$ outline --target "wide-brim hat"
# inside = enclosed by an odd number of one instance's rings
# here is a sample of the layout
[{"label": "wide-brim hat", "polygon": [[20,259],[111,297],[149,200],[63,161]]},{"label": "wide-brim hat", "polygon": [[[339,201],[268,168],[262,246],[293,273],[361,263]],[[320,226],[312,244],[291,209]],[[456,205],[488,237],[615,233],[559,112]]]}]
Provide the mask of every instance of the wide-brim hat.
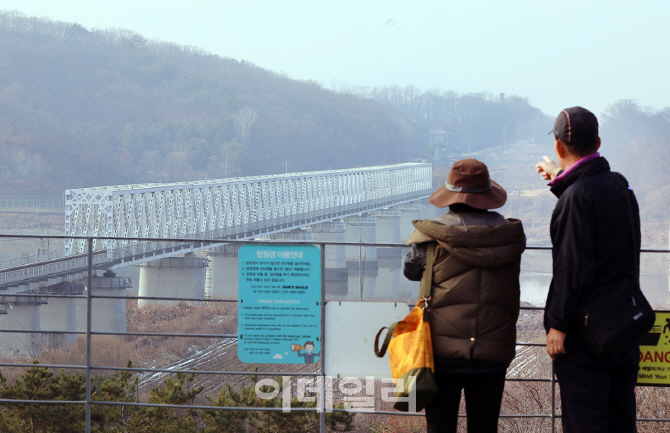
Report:
[{"label": "wide-brim hat", "polygon": [[507,193],[503,188],[491,179],[486,165],[476,159],[471,158],[456,161],[451,168],[446,182],[430,196],[429,202],[437,207],[444,207],[459,203],[466,204],[478,209],[495,209],[503,206],[507,198]]}]

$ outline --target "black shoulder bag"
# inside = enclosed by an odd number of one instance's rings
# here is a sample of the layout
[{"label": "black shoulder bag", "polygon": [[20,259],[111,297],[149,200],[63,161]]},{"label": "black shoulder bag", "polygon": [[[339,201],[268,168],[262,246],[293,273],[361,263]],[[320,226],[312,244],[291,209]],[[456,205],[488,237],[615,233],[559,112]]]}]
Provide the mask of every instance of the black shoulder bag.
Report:
[{"label": "black shoulder bag", "polygon": [[[612,291],[608,294],[610,301],[603,305],[595,299],[585,303],[581,309],[581,332],[593,354],[600,358],[617,353],[635,344],[653,327],[655,320],[655,313],[640,288],[638,271],[639,267],[639,257],[634,248],[632,250],[636,267],[636,278],[622,280],[619,284],[612,286]],[[626,191],[626,199],[631,225],[632,237],[634,244],[636,239],[632,206],[628,191]],[[622,175],[615,173],[624,180],[626,188],[628,184]]]}]

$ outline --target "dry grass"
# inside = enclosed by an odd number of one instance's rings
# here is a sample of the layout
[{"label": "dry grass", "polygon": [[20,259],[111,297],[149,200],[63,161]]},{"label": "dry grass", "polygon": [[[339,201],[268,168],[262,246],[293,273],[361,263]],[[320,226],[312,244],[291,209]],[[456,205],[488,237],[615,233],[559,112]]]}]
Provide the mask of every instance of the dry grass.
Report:
[{"label": "dry grass", "polygon": [[376,420],[373,422],[369,431],[376,433],[421,433],[426,431],[426,422],[424,417],[412,416],[387,416],[383,422]]},{"label": "dry grass", "polygon": [[[181,302],[175,305],[154,305],[139,309],[134,302],[128,302],[127,309],[127,332],[166,333],[175,333],[187,335],[198,334],[212,334],[216,335],[237,334],[237,307],[236,303],[218,302],[208,302],[203,305],[192,305]],[[125,337],[125,341],[133,341],[137,350],[138,362],[153,362],[158,359],[170,362],[187,357],[195,349],[205,347],[213,343],[213,339],[198,337],[162,337],[143,336],[139,337]]]},{"label": "dry grass", "polygon": [[[237,306],[233,303],[211,302],[201,305],[180,304],[151,306],[139,309],[133,301],[127,301],[128,332],[177,333],[186,335],[195,333],[223,335],[236,333]],[[193,351],[212,345],[217,339],[190,337],[94,336],[92,340],[92,361],[95,366],[124,367],[130,358],[139,367],[157,367],[192,357]],[[510,381],[506,383],[501,413],[507,415],[551,415],[551,384],[546,382]],[[519,347],[517,356],[508,373],[509,378],[550,378],[551,365],[544,347]],[[367,415],[361,414],[356,417],[356,432],[368,431],[410,433],[425,430],[425,420],[421,417]],[[670,404],[665,387],[640,387],[636,390],[638,402],[638,416],[642,418],[670,418]],[[43,350],[42,363],[69,365],[86,365],[86,339],[81,335],[77,343],[66,350]],[[523,310],[517,326],[518,342],[543,343],[542,311]],[[538,432],[551,431],[551,420],[547,417],[527,417],[523,418],[501,417],[499,432]],[[197,377],[209,395],[214,395],[224,383],[237,383],[249,379],[244,375],[235,376],[203,375]],[[243,371],[251,366],[240,364],[234,349],[216,361],[216,365],[205,365],[203,369],[219,369],[223,371]],[[670,423],[640,422],[638,427],[640,432],[670,431]],[[392,411],[391,404],[381,400],[381,383],[375,382],[375,410]],[[11,382],[26,369],[4,367],[2,371]],[[560,415],[560,394],[556,386],[556,413]],[[463,418],[458,421],[463,432],[466,422]],[[556,419],[557,431],[561,432],[560,419]],[[298,366],[310,371],[316,366]],[[342,396],[336,394],[334,401],[341,401]],[[459,412],[465,413],[464,401]],[[262,366],[263,371],[274,366]],[[30,361],[17,359],[11,361],[20,362]],[[203,397],[199,403],[207,404]],[[338,389],[337,381],[333,389]]]},{"label": "dry grass", "polygon": [[[220,335],[236,333],[237,306],[233,303],[211,301],[200,305],[190,305],[183,302],[175,305],[154,305],[139,309],[135,300],[127,300],[127,332],[168,333],[182,334],[185,336],[127,336],[123,337],[109,336],[92,336],[92,365],[108,367],[125,367],[129,359],[137,366],[162,366],[174,361],[186,358],[196,350],[211,345],[215,339],[188,336],[192,334],[209,334]],[[86,365],[86,337],[80,334],[77,343],[65,349],[44,349],[40,358],[42,364],[74,365]],[[25,369],[15,368],[4,368],[3,372],[10,380],[22,374]],[[31,359],[17,359],[9,361],[20,363],[31,362]]]}]

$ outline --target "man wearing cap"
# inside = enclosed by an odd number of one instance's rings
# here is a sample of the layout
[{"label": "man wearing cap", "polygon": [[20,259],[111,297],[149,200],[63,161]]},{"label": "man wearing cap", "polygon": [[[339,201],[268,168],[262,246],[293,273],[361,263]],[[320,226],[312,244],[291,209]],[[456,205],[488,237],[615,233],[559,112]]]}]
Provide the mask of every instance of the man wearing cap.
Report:
[{"label": "man wearing cap", "polygon": [[504,387],[506,370],[515,355],[516,329],[520,301],[519,278],[521,255],[525,248],[525,237],[521,221],[511,219],[507,220],[500,214],[489,210],[505,205],[507,195],[504,189],[490,178],[486,165],[474,159],[465,159],[455,163],[450,170],[447,181],[429,197],[430,203],[438,207],[449,207],[449,212],[434,220],[413,221],[415,228],[407,243],[413,245],[404,262],[404,274],[409,280],[420,281],[426,265],[427,245],[435,242],[431,295],[427,302],[435,365],[435,377],[439,390],[438,397],[425,408],[428,432],[456,432],[461,392],[465,391],[468,431],[483,432],[497,432],[499,414]]},{"label": "man wearing cap", "polygon": [[580,333],[580,309],[587,300],[605,306],[612,301],[611,293],[619,283],[639,279],[640,226],[639,212],[634,193],[623,176],[611,172],[608,162],[598,152],[601,142],[598,133],[598,121],[594,114],[582,107],[570,107],[558,114],[553,131],[555,138],[554,147],[558,164],[546,156],[535,166],[544,180],[551,180],[549,186],[558,199],[551,221],[550,232],[552,242],[553,276],[546,303],[544,321],[547,334],[547,351],[552,360],[561,391],[563,432],[636,432],[636,405],[634,391],[637,377],[639,350],[637,345],[622,347],[620,353],[602,358],[594,357]]}]

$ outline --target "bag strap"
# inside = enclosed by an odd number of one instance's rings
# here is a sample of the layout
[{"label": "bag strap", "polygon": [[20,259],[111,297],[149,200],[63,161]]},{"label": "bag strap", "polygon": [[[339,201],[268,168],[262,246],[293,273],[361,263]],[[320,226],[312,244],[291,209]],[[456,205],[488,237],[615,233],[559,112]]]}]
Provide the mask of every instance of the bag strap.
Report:
[{"label": "bag strap", "polygon": [[430,242],[427,247],[426,262],[426,266],[421,280],[419,294],[419,300],[417,301],[425,300],[427,306],[428,299],[430,300],[432,285],[432,280],[434,259],[434,255],[436,244],[436,242]]},{"label": "bag strap", "polygon": [[639,283],[639,256],[636,252],[635,243],[636,245],[636,240],[634,222],[634,218],[632,208],[632,204],[630,198],[629,188],[629,184],[625,177],[621,173],[616,173],[624,182],[626,186],[625,197],[626,197],[627,207],[629,215],[630,223],[633,245],[632,249],[634,258],[634,264],[636,265],[635,280]]},{"label": "bag strap", "polygon": [[[430,296],[432,285],[432,275],[436,242],[430,242],[427,247],[426,264],[420,285],[419,296],[419,302],[424,301],[424,308],[427,307],[428,300],[430,300]],[[376,335],[374,343],[374,351],[376,356],[380,358],[384,356],[386,352],[391,339],[398,322],[395,322],[389,327],[384,340],[380,349],[379,346],[379,341],[381,333],[388,327],[381,328]]]},{"label": "bag strap", "polygon": [[394,322],[388,329],[383,343],[381,348],[378,347],[380,335],[383,330],[388,328],[386,327],[381,328],[376,335],[374,343],[374,351],[376,356],[380,358],[384,357],[387,350],[388,346],[398,322]]}]

